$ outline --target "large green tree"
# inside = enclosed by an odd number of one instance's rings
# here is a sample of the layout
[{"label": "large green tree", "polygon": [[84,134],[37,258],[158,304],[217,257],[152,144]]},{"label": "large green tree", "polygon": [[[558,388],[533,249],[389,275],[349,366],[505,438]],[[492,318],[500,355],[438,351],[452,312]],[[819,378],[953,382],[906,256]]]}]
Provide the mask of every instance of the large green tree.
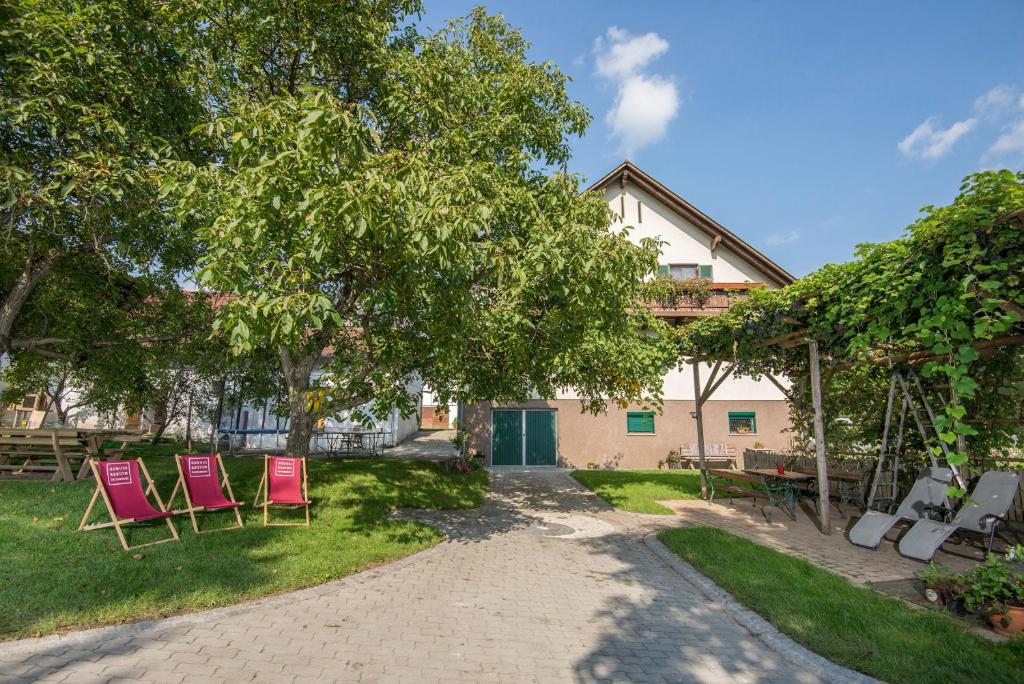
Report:
[{"label": "large green tree", "polygon": [[[168,153],[193,158],[201,153],[187,133],[207,115],[187,57],[190,35],[175,28],[181,20],[176,4],[149,0],[0,0],[0,327],[0,355],[13,349],[29,349],[69,358],[98,340],[69,336],[69,330],[89,325],[77,313],[95,319],[106,305],[116,306],[125,276],[165,287],[174,286],[173,273],[194,260],[192,235],[175,224],[173,214],[159,204],[151,173],[155,160]],[[124,337],[124,331],[108,330],[101,339]]]},{"label": "large green tree", "polygon": [[609,211],[602,198],[578,192],[579,178],[559,172],[569,162],[569,137],[583,133],[590,115],[566,94],[566,76],[552,64],[529,61],[521,34],[480,10],[431,36],[417,33],[407,14],[420,8],[416,2],[356,2],[339,5],[297,1],[284,8],[274,3],[230,3],[195,23],[217,65],[208,73],[216,119],[197,134],[217,146],[217,162],[203,166],[183,162],[168,165],[163,191],[176,198],[184,220],[194,221],[208,250],[200,271],[204,284],[228,296],[216,324],[240,353],[267,342],[276,345],[289,392],[289,452],[305,454],[315,416],[354,408],[372,399],[377,409],[413,407],[404,383],[416,371],[446,398],[520,400],[571,386],[596,411],[609,399],[657,398],[668,351],[655,321],[635,307],[639,282],[656,267],[657,244],[632,245],[625,234],[611,232]]}]

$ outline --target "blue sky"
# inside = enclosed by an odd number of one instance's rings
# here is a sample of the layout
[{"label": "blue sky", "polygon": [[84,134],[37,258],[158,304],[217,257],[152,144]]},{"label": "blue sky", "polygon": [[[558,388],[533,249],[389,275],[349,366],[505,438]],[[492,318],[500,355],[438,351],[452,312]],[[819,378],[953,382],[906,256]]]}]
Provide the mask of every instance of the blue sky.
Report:
[{"label": "blue sky", "polygon": [[[639,166],[800,277],[828,262],[849,260],[856,244],[896,238],[924,205],[949,203],[966,174],[988,167],[1024,168],[1024,1],[932,2],[721,2],[566,0],[496,0],[482,4],[520,28],[532,43],[532,58],[553,60],[573,78],[571,93],[591,109],[595,121],[585,137],[575,142],[572,168],[594,181],[627,156]],[[426,26],[438,29],[448,17],[465,14],[477,3],[460,0],[427,0]]]}]

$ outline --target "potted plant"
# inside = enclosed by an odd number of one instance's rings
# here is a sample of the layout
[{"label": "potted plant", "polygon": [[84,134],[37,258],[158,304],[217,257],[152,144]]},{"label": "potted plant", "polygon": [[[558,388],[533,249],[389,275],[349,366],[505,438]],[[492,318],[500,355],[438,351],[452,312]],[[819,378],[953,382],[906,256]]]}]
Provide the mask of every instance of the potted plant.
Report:
[{"label": "potted plant", "polygon": [[967,610],[985,615],[997,633],[1010,636],[1024,633],[1024,577],[1015,573],[1013,564],[1019,556],[1019,550],[1015,547],[1008,555],[1009,559],[990,553],[984,563],[977,566],[963,576],[966,586],[963,595]]},{"label": "potted plant", "polygon": [[673,469],[678,468],[681,462],[681,458],[680,454],[678,450],[671,450],[668,455],[665,461],[667,463],[668,469]]},{"label": "potted plant", "polygon": [[931,602],[944,607],[954,614],[961,615],[965,613],[965,601],[963,595],[966,585],[965,579],[960,573],[955,573],[949,568],[945,566],[939,566],[931,562],[928,568],[918,571],[917,575],[924,584],[924,590],[925,598]]}]

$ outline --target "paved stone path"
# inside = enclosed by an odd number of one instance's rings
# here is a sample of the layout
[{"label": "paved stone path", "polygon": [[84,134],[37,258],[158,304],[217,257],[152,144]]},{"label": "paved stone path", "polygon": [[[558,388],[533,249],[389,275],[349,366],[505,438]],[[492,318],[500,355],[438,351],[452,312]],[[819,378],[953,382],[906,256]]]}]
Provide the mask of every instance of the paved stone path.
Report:
[{"label": "paved stone path", "polygon": [[856,681],[859,677],[805,652],[762,621],[747,621],[723,593],[680,562],[660,557],[649,532],[674,520],[617,512],[561,471],[498,471],[485,507],[471,511],[443,513],[403,512],[399,514],[443,527],[450,541],[410,558],[318,587],[238,606],[162,620],[0,645],[0,681],[102,682],[124,680],[155,682],[205,681],[520,682],[618,681],[639,682],[791,682]]},{"label": "paved stone path", "polygon": [[[712,503],[700,500],[661,501],[675,512],[685,525],[715,527],[808,561],[845,577],[855,584],[883,583],[912,578],[925,564],[899,555],[895,541],[900,528],[890,532],[875,551],[853,545],[846,537],[846,531],[858,520],[859,512],[848,511],[849,517],[843,518],[832,508],[832,534],[826,536],[819,532],[817,519],[811,507],[804,505],[794,521],[776,509],[770,523],[750,499],[735,499],[733,505],[724,497]],[[983,552],[965,545],[946,544],[947,551],[936,552],[936,563],[958,570],[967,570],[983,560]]]},{"label": "paved stone path", "polygon": [[383,458],[388,459],[415,460],[419,459],[432,460],[454,457],[459,453],[451,441],[455,434],[455,430],[437,430],[433,431],[421,430],[394,447],[388,448],[383,451]]}]

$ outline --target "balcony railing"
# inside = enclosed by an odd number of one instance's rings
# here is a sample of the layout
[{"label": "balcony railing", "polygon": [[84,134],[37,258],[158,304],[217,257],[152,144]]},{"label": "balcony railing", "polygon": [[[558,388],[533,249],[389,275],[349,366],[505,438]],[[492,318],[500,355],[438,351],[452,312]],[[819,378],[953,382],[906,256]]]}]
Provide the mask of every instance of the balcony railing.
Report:
[{"label": "balcony railing", "polygon": [[713,316],[728,310],[732,305],[748,296],[751,289],[765,286],[759,283],[708,283],[705,287],[688,285],[686,281],[682,281],[682,286],[675,290],[662,284],[648,288],[644,303],[656,316],[668,318],[687,318]]}]

